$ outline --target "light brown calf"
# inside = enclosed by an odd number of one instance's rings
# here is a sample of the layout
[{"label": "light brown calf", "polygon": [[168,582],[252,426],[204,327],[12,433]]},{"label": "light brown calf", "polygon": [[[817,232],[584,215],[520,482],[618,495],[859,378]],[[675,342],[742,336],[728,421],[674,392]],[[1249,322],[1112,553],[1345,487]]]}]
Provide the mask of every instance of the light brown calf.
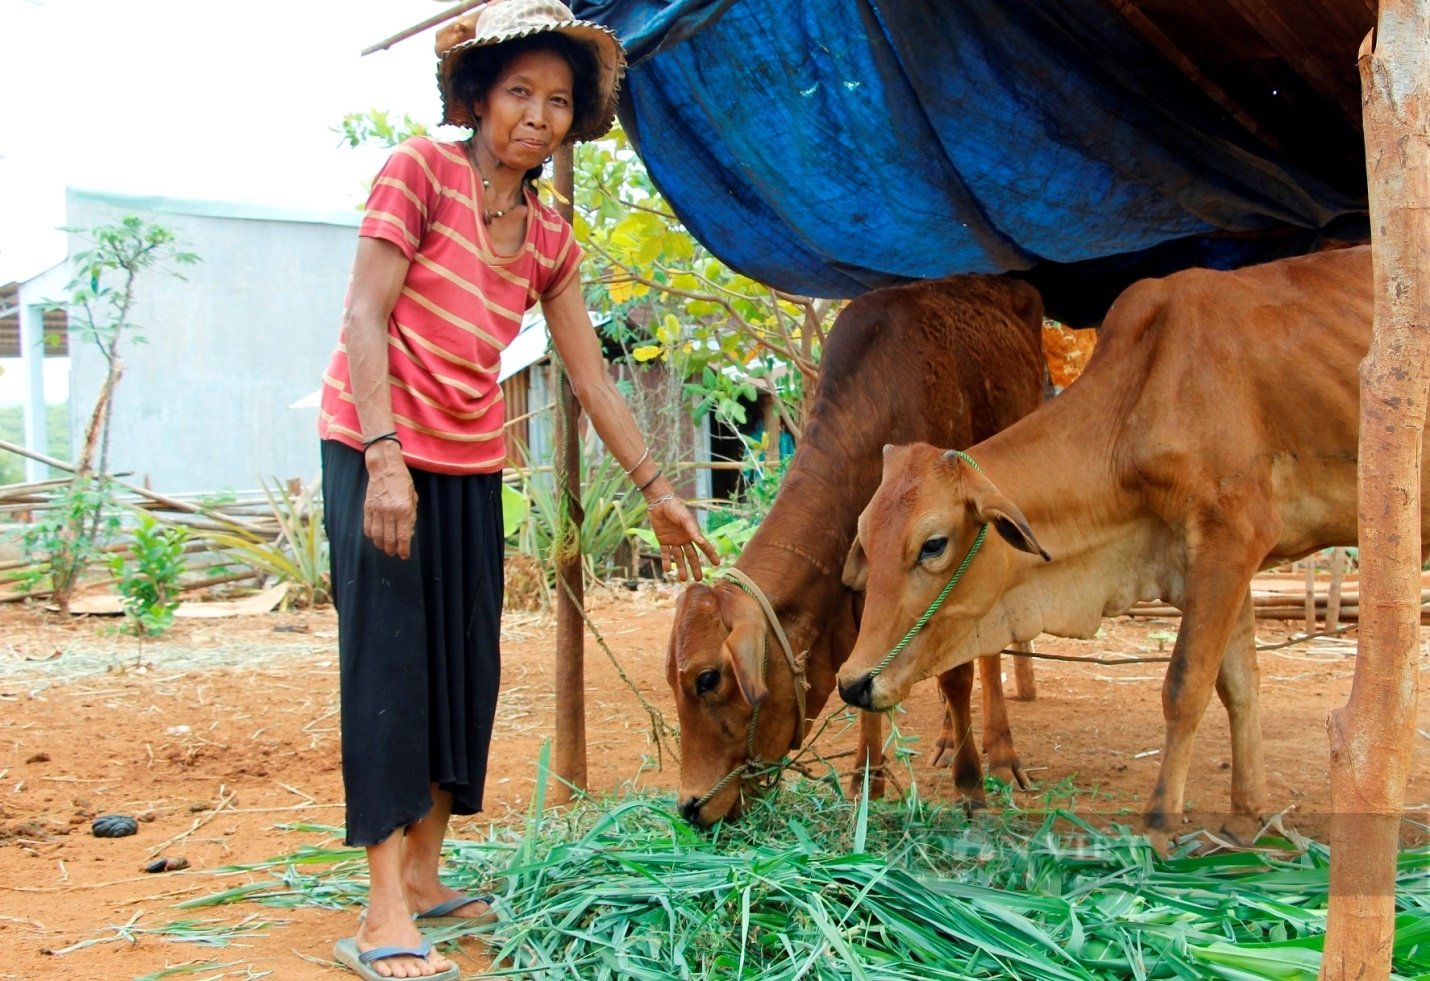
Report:
[{"label": "light brown calf", "polygon": [[[1091,638],[1104,617],[1123,613],[1137,600],[1167,600],[1185,613],[1162,689],[1166,730],[1159,777],[1146,809],[1146,827],[1163,842],[1182,821],[1183,792],[1196,730],[1214,688],[1228,711],[1232,735],[1231,834],[1249,835],[1268,802],[1260,739],[1258,676],[1249,582],[1258,570],[1357,539],[1358,366],[1371,338],[1370,250],[1361,248],[1297,258],[1232,272],[1190,271],[1133,285],[1112,306],[1087,371],[1065,393],[1011,428],[967,450],[981,472],[931,446],[893,447],[885,451],[883,482],[862,515],[845,573],[846,583],[867,590],[863,629],[840,674],[840,693],[850,705],[882,710],[900,702],[916,682],[1041,632]],[[881,669],[889,654],[950,578],[985,521],[991,531],[960,582],[920,634]]]}]

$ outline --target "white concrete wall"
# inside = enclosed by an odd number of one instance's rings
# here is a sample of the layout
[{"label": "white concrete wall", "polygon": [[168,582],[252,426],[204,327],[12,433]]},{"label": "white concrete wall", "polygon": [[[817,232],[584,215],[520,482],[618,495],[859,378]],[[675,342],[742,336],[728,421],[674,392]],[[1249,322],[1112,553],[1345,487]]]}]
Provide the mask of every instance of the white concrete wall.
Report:
[{"label": "white concrete wall", "polygon": [[[67,197],[67,225],[85,229],[133,212],[175,230],[186,249],[201,257],[199,265],[182,267],[183,280],[152,271],[141,274],[133,320],[143,326],[148,343],[121,345],[126,368],[115,399],[109,459],[110,471],[134,471],[136,483],[148,476],[156,490],[176,492],[255,488],[266,477],[313,479],[320,469],[315,409],[289,409],[290,404],[317,388],[338,336],[342,305],[355,249],[358,214],[312,214],[243,205],[95,194],[71,189]],[[96,348],[71,335],[70,431],[76,454],[107,364]],[[71,254],[83,245],[71,234]]]}]

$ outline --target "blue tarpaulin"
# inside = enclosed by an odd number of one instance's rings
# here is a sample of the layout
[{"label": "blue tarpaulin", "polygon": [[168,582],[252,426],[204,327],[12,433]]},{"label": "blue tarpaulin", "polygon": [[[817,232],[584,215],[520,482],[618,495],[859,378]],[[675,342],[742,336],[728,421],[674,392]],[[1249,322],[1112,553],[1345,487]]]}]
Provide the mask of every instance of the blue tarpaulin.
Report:
[{"label": "blue tarpaulin", "polygon": [[576,3],[576,15],[612,25],[633,58],[622,95],[621,118],[660,190],[695,237],[734,269],[787,291],[846,298],[880,286],[961,272],[1014,272],[1041,287],[1050,312],[1072,323],[1096,322],[1116,292],[1133,279],[1191,265],[1226,267],[1307,250],[1324,233],[1354,238],[1364,234],[1364,187],[1336,186],[1281,159],[1136,32],[1103,0],[603,0]]}]

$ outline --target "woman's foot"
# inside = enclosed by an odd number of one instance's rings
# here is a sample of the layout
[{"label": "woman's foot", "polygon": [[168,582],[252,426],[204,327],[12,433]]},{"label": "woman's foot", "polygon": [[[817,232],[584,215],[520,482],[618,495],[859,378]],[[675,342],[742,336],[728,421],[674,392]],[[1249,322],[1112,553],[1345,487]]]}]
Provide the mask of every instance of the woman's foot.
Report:
[{"label": "woman's foot", "polygon": [[[467,894],[442,884],[434,879],[419,884],[407,883],[406,894],[413,913],[420,916]],[[443,911],[437,915],[444,919],[470,920],[475,924],[488,922],[495,918],[490,905],[480,898],[452,909]]]},{"label": "woman's foot", "polygon": [[[363,953],[382,947],[420,948],[425,940],[409,916],[382,916],[380,911],[371,910],[361,920],[355,938],[358,950]],[[406,955],[380,959],[371,964],[371,968],[383,977],[400,978],[417,978],[428,977],[448,971],[453,964],[434,949],[422,958]]]}]

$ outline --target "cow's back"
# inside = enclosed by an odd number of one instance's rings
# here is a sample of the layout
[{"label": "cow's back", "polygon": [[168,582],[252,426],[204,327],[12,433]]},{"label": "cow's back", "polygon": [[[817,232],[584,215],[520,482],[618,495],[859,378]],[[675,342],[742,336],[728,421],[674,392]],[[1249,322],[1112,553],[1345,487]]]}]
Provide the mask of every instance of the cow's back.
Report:
[{"label": "cow's back", "polygon": [[[826,412],[867,421],[871,432],[860,453],[876,486],[880,456],[876,451],[885,443],[929,442],[962,448],[989,437],[1041,405],[1045,367],[1041,349],[1042,302],[1035,289],[1022,282],[984,275],[962,275],[874,291],[852,301],[839,317],[826,345],[812,422]],[[810,437],[818,441],[821,427],[814,425]]]},{"label": "cow's back", "polygon": [[1267,500],[1265,519],[1277,524],[1270,562],[1355,538],[1359,402],[1358,366],[1369,347],[1372,315],[1372,279],[1369,247],[1321,253],[1228,272],[1193,270],[1132,286],[1110,310],[1086,376],[1121,403],[1109,416],[1117,431],[1116,466],[1141,485],[1152,507],[1169,520],[1206,510],[1219,494],[1244,496],[1252,486]]}]

